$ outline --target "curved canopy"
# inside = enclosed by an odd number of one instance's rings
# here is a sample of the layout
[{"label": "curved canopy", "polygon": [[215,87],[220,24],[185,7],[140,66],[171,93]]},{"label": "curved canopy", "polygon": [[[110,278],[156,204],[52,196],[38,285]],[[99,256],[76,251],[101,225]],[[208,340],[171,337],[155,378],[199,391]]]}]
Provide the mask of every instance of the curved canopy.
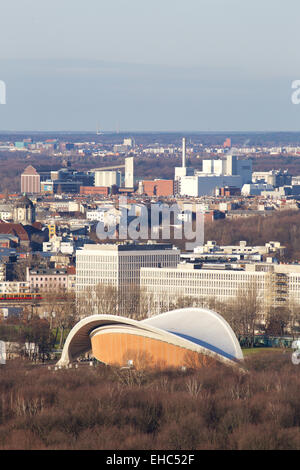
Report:
[{"label": "curved canopy", "polygon": [[105,331],[129,331],[133,334],[137,334],[155,338],[179,346],[211,356],[222,362],[235,364],[244,358],[236,337],[228,323],[217,313],[207,309],[197,308],[184,308],[161,314],[142,321],[138,321],[116,315],[94,315],[84,318],[73,327],[68,336],[58,365],[66,365],[75,360],[78,356],[91,350],[91,338],[93,334],[100,334]]},{"label": "curved canopy", "polygon": [[222,355],[239,360],[243,360],[243,354],[236,336],[230,326],[221,315],[211,310],[203,308],[183,308],[154,316],[142,321],[141,323],[153,326],[159,328],[187,339],[203,346]]}]

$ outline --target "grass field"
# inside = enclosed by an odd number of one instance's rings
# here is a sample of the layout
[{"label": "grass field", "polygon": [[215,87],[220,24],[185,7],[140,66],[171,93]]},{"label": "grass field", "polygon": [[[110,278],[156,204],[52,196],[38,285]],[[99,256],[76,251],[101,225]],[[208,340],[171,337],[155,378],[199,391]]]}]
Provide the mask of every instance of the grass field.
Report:
[{"label": "grass field", "polygon": [[246,356],[253,355],[261,353],[266,353],[264,352],[271,353],[278,353],[283,354],[288,353],[292,353],[292,349],[286,348],[285,349],[281,348],[263,347],[256,347],[254,348],[242,348],[243,355],[246,357]]}]

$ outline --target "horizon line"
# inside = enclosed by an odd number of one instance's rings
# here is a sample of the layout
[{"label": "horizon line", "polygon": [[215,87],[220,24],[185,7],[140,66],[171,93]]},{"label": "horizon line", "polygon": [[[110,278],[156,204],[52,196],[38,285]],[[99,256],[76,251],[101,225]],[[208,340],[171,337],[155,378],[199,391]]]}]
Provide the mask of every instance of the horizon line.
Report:
[{"label": "horizon line", "polygon": [[267,134],[290,133],[294,134],[299,133],[300,135],[300,130],[233,130],[229,131],[221,130],[206,131],[186,130],[143,130],[139,131],[135,130],[124,130],[120,131],[112,130],[103,131],[99,134],[97,134],[97,131],[85,130],[0,130],[0,135],[7,134],[75,134],[89,134],[97,136],[106,135],[138,134],[213,134]]}]

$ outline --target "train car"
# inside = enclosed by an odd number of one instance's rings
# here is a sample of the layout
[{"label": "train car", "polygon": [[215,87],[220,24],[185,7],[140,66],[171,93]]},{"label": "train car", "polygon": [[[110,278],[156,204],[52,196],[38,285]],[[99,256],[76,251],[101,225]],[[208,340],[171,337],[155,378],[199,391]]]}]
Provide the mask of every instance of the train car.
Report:
[{"label": "train car", "polygon": [[23,301],[38,300],[42,300],[42,298],[41,294],[37,293],[1,293],[0,296],[0,302],[7,301]]}]

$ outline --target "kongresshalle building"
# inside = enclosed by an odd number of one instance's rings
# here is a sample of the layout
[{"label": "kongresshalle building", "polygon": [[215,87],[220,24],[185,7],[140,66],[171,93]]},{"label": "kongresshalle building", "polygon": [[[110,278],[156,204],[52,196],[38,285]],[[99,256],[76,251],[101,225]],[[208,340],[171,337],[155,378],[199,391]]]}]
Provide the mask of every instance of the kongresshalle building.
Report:
[{"label": "kongresshalle building", "polygon": [[90,352],[99,361],[108,365],[123,367],[132,366],[137,369],[141,368],[156,367],[162,368],[205,367],[220,362],[233,367],[240,367],[244,358],[238,341],[233,331],[227,322],[216,312],[202,308],[183,308],[158,315],[139,321],[115,315],[93,315],[84,318],[76,324],[70,332],[65,343],[58,365],[67,366],[83,354]]}]

